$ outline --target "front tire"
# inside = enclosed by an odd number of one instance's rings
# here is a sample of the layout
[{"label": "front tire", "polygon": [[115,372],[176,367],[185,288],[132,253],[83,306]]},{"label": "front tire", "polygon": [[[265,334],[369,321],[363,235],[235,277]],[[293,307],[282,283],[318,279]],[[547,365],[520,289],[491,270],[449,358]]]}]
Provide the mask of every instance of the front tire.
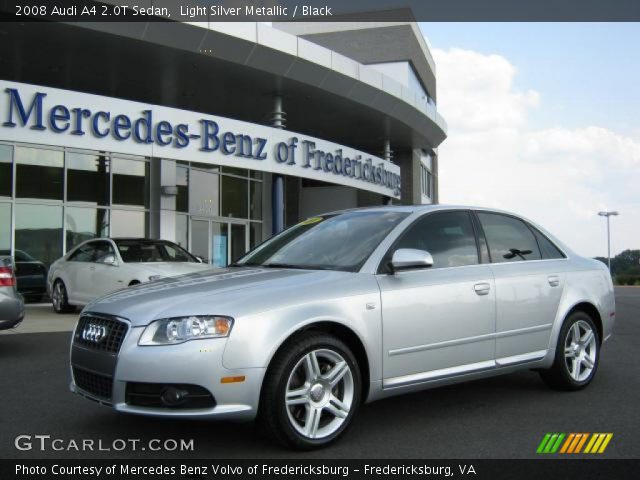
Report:
[{"label": "front tire", "polygon": [[259,411],[259,421],[269,434],[282,444],[295,449],[308,450],[325,446],[336,440],[349,426],[360,404],[362,387],[360,371],[356,360],[350,349],[338,338],[320,332],[306,332],[290,339],[275,356],[269,367],[264,381]]},{"label": "front tire", "polygon": [[55,312],[59,314],[67,313],[71,313],[75,311],[76,307],[68,303],[68,297],[65,285],[62,280],[59,279],[54,282],[54,285],[52,291],[52,304]]},{"label": "front tire", "polygon": [[600,353],[600,340],[597,328],[592,318],[586,312],[578,311],[567,317],[560,331],[554,362],[551,368],[540,372],[542,378],[552,389],[570,391],[583,389],[592,381],[598,368]]}]

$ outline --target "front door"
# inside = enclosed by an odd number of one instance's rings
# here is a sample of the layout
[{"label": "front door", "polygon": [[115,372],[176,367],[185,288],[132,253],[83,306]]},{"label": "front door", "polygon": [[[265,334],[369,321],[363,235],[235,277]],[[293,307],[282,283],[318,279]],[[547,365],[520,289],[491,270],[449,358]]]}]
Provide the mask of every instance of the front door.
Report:
[{"label": "front door", "polygon": [[496,311],[494,279],[489,265],[479,264],[478,249],[470,212],[461,210],[428,213],[409,227],[387,254],[384,262],[390,261],[394,251],[401,248],[412,248],[428,251],[434,259],[433,266],[425,269],[392,273],[381,271],[377,278],[381,291],[383,326],[383,350],[384,388],[394,388],[487,369],[495,368],[495,331]]},{"label": "front door", "polygon": [[216,267],[223,268],[236,260],[246,253],[248,249],[248,233],[247,222],[237,221],[231,222],[200,218],[192,218],[190,227],[191,231],[190,237],[191,241],[190,252],[201,257],[208,263]]}]

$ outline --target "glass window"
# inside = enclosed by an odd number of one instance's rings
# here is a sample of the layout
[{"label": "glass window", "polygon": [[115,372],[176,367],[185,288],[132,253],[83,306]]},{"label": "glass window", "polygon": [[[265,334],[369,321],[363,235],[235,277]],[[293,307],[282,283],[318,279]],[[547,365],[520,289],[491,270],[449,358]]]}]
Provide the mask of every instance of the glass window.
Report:
[{"label": "glass window", "polygon": [[[191,221],[191,247],[190,249],[193,254],[202,258],[206,263],[210,263],[210,243],[209,234],[210,230],[209,221],[205,220],[194,220]],[[225,254],[225,261],[226,259],[226,252]]]},{"label": "glass window", "polygon": [[112,162],[113,174],[113,205],[126,205],[137,206],[149,208],[149,162],[132,160],[119,158],[113,158]]},{"label": "glass window", "polygon": [[232,222],[231,227],[231,262],[237,260],[245,254],[247,250],[246,247],[246,225],[242,224],[233,224]]},{"label": "glass window", "polygon": [[108,236],[109,218],[108,209],[102,209],[75,207],[67,207],[65,211],[66,245],[67,252],[76,245],[92,238]]},{"label": "glass window", "polygon": [[250,225],[250,248],[252,249],[258,245],[262,242],[262,224],[253,222]]},{"label": "glass window", "polygon": [[253,220],[262,220],[262,183],[258,182],[250,181],[250,218]]},{"label": "glass window", "polygon": [[565,258],[565,255],[544,235],[535,228],[531,227],[532,232],[533,231],[541,251],[542,259],[558,259]]},{"label": "glass window", "polygon": [[189,194],[188,198],[189,206],[189,212],[201,216],[220,216],[219,203],[219,174],[192,169],[190,173],[189,184]]},{"label": "glass window", "polygon": [[500,214],[482,212],[478,212],[478,217],[481,223],[488,243],[491,259],[493,263],[540,259],[541,257],[534,235],[524,222],[516,218]]},{"label": "glass window", "polygon": [[175,239],[177,244],[186,249],[188,248],[188,215],[181,215],[177,214],[175,221]]},{"label": "glass window", "polygon": [[104,155],[92,155],[67,152],[66,156],[67,168],[67,201],[76,201],[87,202],[99,205],[109,205],[109,177],[110,161],[108,157]]},{"label": "glass window", "polygon": [[239,261],[239,265],[258,265],[262,266],[307,269],[315,270],[320,269],[356,272],[380,243],[399,222],[406,218],[407,213],[392,211],[353,211],[334,215],[312,217],[280,233],[264,243]]},{"label": "glass window", "polygon": [[210,263],[215,267],[222,268],[226,267],[228,264],[228,223],[211,222],[211,241],[212,251]]},{"label": "glass window", "polygon": [[63,200],[64,184],[64,156],[62,151],[20,147],[15,147],[16,173],[16,197],[25,198]]},{"label": "glass window", "polygon": [[250,178],[260,180],[264,179],[263,178],[263,172],[261,171],[256,171],[252,170],[248,173],[250,174]]},{"label": "glass window", "polygon": [[222,216],[247,219],[248,217],[248,180],[235,177],[226,176],[222,176],[221,189],[222,193],[221,198],[221,204]]},{"label": "glass window", "polygon": [[148,213],[141,211],[111,209],[111,237],[130,237],[143,238],[148,236]]},{"label": "glass window", "polygon": [[105,259],[110,255],[115,256],[115,252],[111,243],[107,241],[98,241],[94,243],[95,245],[95,252],[93,262],[100,263],[104,263]]},{"label": "glass window", "polygon": [[[0,250],[10,250],[11,242],[11,203],[0,203]],[[10,253],[6,253],[7,256]]]},{"label": "glass window", "polygon": [[23,251],[37,260],[43,262],[47,267],[62,255],[62,206],[17,204],[15,215],[15,249]]},{"label": "glass window", "polygon": [[188,212],[189,204],[189,194],[188,190],[189,182],[189,171],[187,167],[181,166],[176,166],[176,184],[178,192],[176,198],[176,211],[183,212]]},{"label": "glass window", "polygon": [[222,172],[238,176],[247,177],[249,173],[247,169],[239,169],[241,168],[223,166],[222,168]]},{"label": "glass window", "polygon": [[[408,228],[393,248],[393,251],[403,248],[408,248],[428,251],[432,256],[434,261],[433,268],[441,268],[479,264],[475,235],[469,213],[465,211],[452,211],[450,212],[440,212],[428,214]],[[391,259],[392,252],[389,252],[387,262]]]},{"label": "glass window", "polygon": [[79,247],[72,254],[69,258],[69,261],[82,262],[92,262],[95,256],[95,247],[97,242],[89,242]]},{"label": "glass window", "polygon": [[7,145],[0,145],[0,196],[11,197],[12,195],[12,184],[13,180],[12,161],[11,154],[12,156],[12,147]]}]

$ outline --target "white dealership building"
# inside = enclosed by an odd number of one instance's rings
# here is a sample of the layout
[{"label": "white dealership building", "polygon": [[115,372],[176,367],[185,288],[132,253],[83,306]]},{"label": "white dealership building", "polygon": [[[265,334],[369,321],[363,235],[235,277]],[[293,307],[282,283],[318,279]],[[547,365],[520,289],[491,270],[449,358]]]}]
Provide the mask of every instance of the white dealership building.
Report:
[{"label": "white dealership building", "polygon": [[1,23],[0,64],[0,252],[23,253],[47,266],[80,241],[97,236],[162,238],[174,241],[221,267],[274,233],[319,212],[370,205],[437,202],[437,147],[446,137],[446,124],[437,111],[435,66],[429,49],[416,23],[209,23],[147,22],[66,24],[68,23]]}]

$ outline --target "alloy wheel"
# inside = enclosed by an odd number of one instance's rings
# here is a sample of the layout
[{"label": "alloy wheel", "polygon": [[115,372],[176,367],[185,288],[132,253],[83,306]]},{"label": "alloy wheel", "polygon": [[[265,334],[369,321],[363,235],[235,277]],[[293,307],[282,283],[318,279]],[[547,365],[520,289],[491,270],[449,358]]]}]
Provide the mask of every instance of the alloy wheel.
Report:
[{"label": "alloy wheel", "polygon": [[300,359],[293,369],[287,382],[285,401],[289,420],[294,429],[301,435],[310,439],[321,439],[329,436],[338,430],[348,417],[353,405],[355,394],[353,373],[347,361],[337,352],[327,349],[317,349],[309,352]]},{"label": "alloy wheel", "polygon": [[569,373],[573,380],[581,382],[589,378],[595,366],[597,353],[596,336],[590,324],[583,320],[578,320],[570,328],[566,336],[564,354],[566,365]]},{"label": "alloy wheel", "polygon": [[61,283],[57,282],[54,287],[52,294],[52,300],[54,307],[55,310],[60,310],[62,305],[63,297],[63,288]]}]

